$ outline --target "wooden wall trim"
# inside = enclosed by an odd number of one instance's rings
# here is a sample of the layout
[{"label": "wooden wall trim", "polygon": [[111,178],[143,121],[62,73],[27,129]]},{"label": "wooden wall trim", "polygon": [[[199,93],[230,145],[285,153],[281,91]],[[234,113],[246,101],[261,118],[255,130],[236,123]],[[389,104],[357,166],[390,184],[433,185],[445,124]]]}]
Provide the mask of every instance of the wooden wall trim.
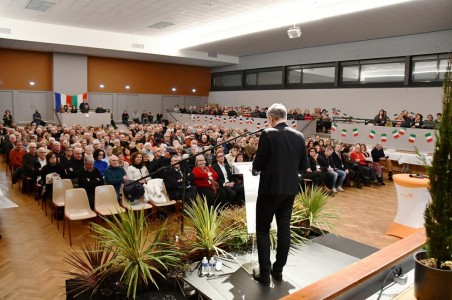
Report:
[{"label": "wooden wall trim", "polygon": [[404,258],[415,253],[426,241],[425,230],[421,228],[408,237],[388,246],[373,254],[326,277],[282,298],[282,300],[317,299],[332,299],[355,287],[378,273],[387,269]]}]

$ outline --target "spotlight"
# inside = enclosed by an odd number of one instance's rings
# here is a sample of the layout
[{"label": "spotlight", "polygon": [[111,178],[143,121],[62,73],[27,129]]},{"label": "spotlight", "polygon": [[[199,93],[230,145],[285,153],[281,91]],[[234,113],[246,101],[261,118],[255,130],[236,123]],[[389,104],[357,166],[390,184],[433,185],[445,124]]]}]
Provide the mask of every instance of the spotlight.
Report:
[{"label": "spotlight", "polygon": [[300,37],[302,33],[300,27],[294,25],[294,26],[288,29],[287,33],[290,39],[297,38],[299,38]]}]

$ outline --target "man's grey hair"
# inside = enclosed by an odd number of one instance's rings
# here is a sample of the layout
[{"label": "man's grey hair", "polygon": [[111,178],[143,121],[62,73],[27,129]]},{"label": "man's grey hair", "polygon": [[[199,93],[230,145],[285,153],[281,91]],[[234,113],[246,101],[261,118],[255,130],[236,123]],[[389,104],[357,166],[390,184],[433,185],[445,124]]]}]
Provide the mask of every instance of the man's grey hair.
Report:
[{"label": "man's grey hair", "polygon": [[267,112],[267,116],[271,116],[276,120],[286,120],[287,118],[287,112],[286,108],[283,104],[279,103],[274,103],[269,107]]},{"label": "man's grey hair", "polygon": [[94,159],[93,156],[89,155],[85,155],[84,160],[85,163],[93,164],[94,163]]}]

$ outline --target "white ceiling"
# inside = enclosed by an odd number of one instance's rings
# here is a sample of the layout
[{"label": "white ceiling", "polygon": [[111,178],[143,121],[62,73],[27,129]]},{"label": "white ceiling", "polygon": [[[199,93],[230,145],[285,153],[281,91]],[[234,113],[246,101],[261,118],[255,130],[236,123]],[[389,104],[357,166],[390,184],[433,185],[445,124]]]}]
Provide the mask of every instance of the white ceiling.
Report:
[{"label": "white ceiling", "polygon": [[[38,38],[27,38],[1,33],[1,28],[9,28],[2,24],[2,18],[23,22],[24,26],[37,28],[41,25],[52,25],[88,29],[84,33],[102,33],[106,36],[116,33],[121,37],[131,37],[133,41],[143,39],[143,45],[147,45],[147,41],[151,41],[155,44],[158,39],[169,37],[187,35],[195,30],[205,30],[219,26],[214,22],[237,18],[249,12],[263,13],[263,8],[275,11],[293,0],[94,0],[46,0],[55,3],[46,13],[25,8],[30,1],[39,7],[41,0],[0,0],[0,43],[0,47],[44,51],[77,53],[91,55],[187,64],[213,67],[234,63],[234,57],[324,45],[452,29],[452,0],[416,0],[385,7],[318,20],[301,24],[303,33],[300,39],[287,39],[287,26],[193,46],[181,51],[177,55],[118,47],[105,46],[105,48],[94,45],[85,44],[60,43],[41,32]],[[345,0],[297,0],[308,9],[312,6],[331,5]],[[174,23],[174,25],[161,29],[154,29],[147,27],[161,21]],[[207,53],[220,55],[216,58],[208,57]],[[13,28],[12,33],[18,32]]]}]

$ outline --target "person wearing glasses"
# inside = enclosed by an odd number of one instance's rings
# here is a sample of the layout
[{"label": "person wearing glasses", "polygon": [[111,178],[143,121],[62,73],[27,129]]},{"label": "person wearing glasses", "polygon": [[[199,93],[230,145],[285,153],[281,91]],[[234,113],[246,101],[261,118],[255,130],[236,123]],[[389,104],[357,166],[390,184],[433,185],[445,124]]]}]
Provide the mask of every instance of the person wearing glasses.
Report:
[{"label": "person wearing glasses", "polygon": [[[284,105],[276,103],[269,107],[267,114],[268,123],[271,127],[265,129],[260,136],[258,147],[252,166],[252,175],[260,175],[258,194],[256,205],[256,236],[258,253],[259,269],[253,270],[253,278],[258,282],[266,286],[270,286],[270,273],[275,281],[281,281],[283,269],[286,263],[290,245],[290,223],[295,196],[299,190],[299,180],[298,174],[306,171],[307,164],[306,144],[302,133],[290,127],[287,123],[287,111]],[[276,259],[272,266],[270,258],[270,225],[275,215],[278,229],[277,234],[277,244]]]},{"label": "person wearing glasses", "polygon": [[93,155],[94,161],[94,167],[99,171],[102,176],[105,176],[105,171],[106,171],[108,167],[108,163],[104,160],[105,156],[105,152],[101,149],[96,149],[98,150],[95,150]]},{"label": "person wearing glasses", "polygon": [[104,180],[100,172],[94,166],[94,158],[91,156],[85,156],[83,162],[84,160],[84,167],[78,171],[78,187],[85,189],[87,194],[91,209],[94,209],[95,189],[98,186],[105,185]]},{"label": "person wearing glasses", "polygon": [[217,172],[218,176],[218,182],[221,188],[225,191],[227,198],[227,202],[233,204],[244,204],[244,189],[243,185],[234,183],[233,177],[231,169],[228,163],[225,159],[225,155],[222,151],[216,152],[216,163],[211,166]]},{"label": "person wearing glasses", "polygon": [[206,165],[206,161],[203,155],[197,155],[195,162],[196,166],[193,168],[192,172],[194,176],[194,184],[196,187],[199,195],[205,199],[210,207],[222,205],[226,202],[226,196],[225,191],[220,188],[218,182],[218,175],[216,171],[211,167]]},{"label": "person wearing glasses", "polygon": [[[62,178],[64,174],[64,170],[61,165],[57,163],[57,156],[51,151],[49,151],[46,156],[46,164],[41,170],[41,176],[44,186],[45,184],[45,189],[42,196],[42,201],[46,201],[46,199],[52,195],[53,189],[53,182]],[[40,150],[41,152],[41,147]]]}]

